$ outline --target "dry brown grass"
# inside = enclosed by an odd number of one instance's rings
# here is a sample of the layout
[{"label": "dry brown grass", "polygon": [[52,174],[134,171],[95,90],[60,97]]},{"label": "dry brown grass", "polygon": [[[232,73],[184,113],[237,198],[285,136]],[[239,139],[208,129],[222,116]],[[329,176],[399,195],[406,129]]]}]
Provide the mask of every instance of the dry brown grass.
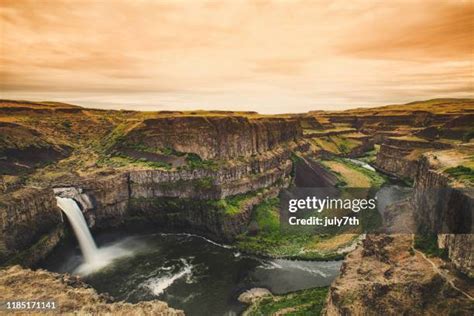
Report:
[{"label": "dry brown grass", "polygon": [[334,251],[337,249],[347,246],[353,242],[358,235],[354,234],[338,234],[334,236],[327,239],[322,240],[318,240],[313,243],[309,244],[305,246],[308,250],[317,251]]},{"label": "dry brown grass", "polygon": [[359,171],[349,167],[341,162],[335,161],[323,161],[323,164],[328,167],[333,171],[340,174],[340,175],[347,184],[347,187],[360,187],[367,188],[371,186],[371,182],[369,177]]}]

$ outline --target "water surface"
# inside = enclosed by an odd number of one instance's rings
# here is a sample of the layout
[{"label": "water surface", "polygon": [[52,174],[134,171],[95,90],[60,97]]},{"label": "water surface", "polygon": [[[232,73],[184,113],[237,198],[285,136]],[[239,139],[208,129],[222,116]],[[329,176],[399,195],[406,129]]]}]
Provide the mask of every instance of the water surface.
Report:
[{"label": "water surface", "polygon": [[[134,303],[139,301],[157,299],[165,301],[172,307],[183,309],[187,315],[236,315],[246,307],[237,301],[237,297],[245,290],[255,287],[265,287],[277,295],[303,289],[321,286],[328,286],[338,274],[341,263],[337,261],[323,262],[294,261],[277,259],[273,260],[244,255],[230,247],[211,242],[198,236],[182,234],[165,234],[125,235],[117,233],[107,233],[95,237],[99,247],[115,247],[132,253],[127,256],[115,260],[112,264],[97,272],[82,277],[99,292],[106,292],[118,299]],[[83,259],[79,249],[71,244],[64,244],[54,251],[45,262],[43,267],[56,272],[75,272]]]}]

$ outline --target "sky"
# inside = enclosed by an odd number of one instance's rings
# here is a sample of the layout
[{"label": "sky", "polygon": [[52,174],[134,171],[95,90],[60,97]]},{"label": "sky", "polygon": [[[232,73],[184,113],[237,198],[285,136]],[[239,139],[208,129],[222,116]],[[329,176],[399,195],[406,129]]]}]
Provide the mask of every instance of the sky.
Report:
[{"label": "sky", "polygon": [[209,1],[189,0],[160,1],[128,0],[54,0],[0,0],[0,98],[59,101],[91,107],[144,110],[187,110],[204,109],[257,111],[261,113],[306,112],[312,110],[339,110],[355,107],[391,104],[442,97],[474,97],[474,0],[395,0],[391,1],[373,0],[252,1],[234,0]]}]

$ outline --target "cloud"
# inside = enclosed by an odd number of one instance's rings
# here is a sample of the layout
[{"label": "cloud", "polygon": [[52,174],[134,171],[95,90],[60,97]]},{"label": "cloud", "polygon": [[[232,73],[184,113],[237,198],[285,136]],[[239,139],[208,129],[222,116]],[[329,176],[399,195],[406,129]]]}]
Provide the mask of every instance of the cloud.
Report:
[{"label": "cloud", "polygon": [[257,73],[262,73],[278,75],[297,75],[304,71],[305,67],[311,60],[310,58],[271,58],[269,59],[264,59],[255,61],[255,67],[252,69]]},{"label": "cloud", "polygon": [[472,1],[419,1],[407,2],[402,6],[391,5],[378,7],[365,14],[365,23],[361,24],[351,32],[346,34],[347,40],[339,44],[339,49],[342,53],[355,56],[368,58],[421,60],[440,59],[472,59],[474,50],[474,5]]},{"label": "cloud", "polygon": [[122,99],[135,106],[134,99],[145,100],[143,104],[161,104],[178,109],[194,105],[206,108],[237,109],[242,108],[273,112],[306,111],[315,106],[340,107],[378,102],[394,103],[412,96],[431,98],[442,93],[450,97],[473,95],[473,1],[408,1],[402,0],[386,2],[366,0],[348,1],[215,1],[180,0],[176,1],[126,0],[111,1],[91,0],[79,1],[47,0],[39,1],[0,1],[0,93],[4,96],[20,98],[38,95],[43,99],[49,94],[55,98],[88,101],[99,106]]}]

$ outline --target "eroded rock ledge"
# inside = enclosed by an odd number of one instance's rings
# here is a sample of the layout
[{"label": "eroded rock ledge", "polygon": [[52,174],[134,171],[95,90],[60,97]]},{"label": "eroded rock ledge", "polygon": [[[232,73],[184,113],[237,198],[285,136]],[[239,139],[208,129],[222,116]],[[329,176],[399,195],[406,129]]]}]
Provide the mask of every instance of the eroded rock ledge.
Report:
[{"label": "eroded rock ledge", "polygon": [[[90,227],[101,228],[117,226],[132,218],[135,220],[141,218],[157,226],[173,227],[199,233],[217,240],[230,241],[244,230],[250,219],[252,208],[266,198],[276,196],[281,188],[288,185],[292,168],[289,150],[281,147],[257,156],[216,170],[208,169],[182,170],[124,170],[98,174],[82,178],[71,178],[59,181],[49,188],[26,188],[9,194],[0,207],[0,262],[11,260],[30,266],[45,256],[56,244],[60,239],[64,220],[61,212],[56,206],[55,194],[62,194],[76,200],[80,206]],[[219,201],[234,196],[246,196],[236,212],[225,212],[225,203]]]},{"label": "eroded rock ledge", "polygon": [[472,315],[474,311],[472,301],[459,291],[454,288],[438,274],[432,265],[418,252],[412,251],[412,235],[404,235],[388,236],[382,235],[368,235],[365,241],[354,251],[347,256],[341,268],[341,273],[332,284],[327,298],[326,315],[446,315],[450,314],[463,315]]},{"label": "eroded rock ledge", "polygon": [[237,116],[195,116],[163,117],[145,120],[126,135],[123,145],[132,144],[142,144],[147,147],[156,149],[163,148],[171,148],[176,151],[194,153],[205,159],[225,158],[226,159],[241,156],[249,156],[263,153],[276,148],[279,144],[296,140],[301,137],[302,132],[297,120],[292,118],[269,118]]},{"label": "eroded rock ledge", "polygon": [[[63,314],[105,315],[103,314],[130,316],[139,315],[180,316],[184,315],[183,311],[170,308],[166,303],[156,300],[149,301],[133,304],[122,302],[114,302],[110,296],[99,294],[92,288],[81,281],[79,277],[72,276],[68,274],[59,274],[41,270],[34,271],[17,266],[13,266],[6,269],[0,270],[0,300],[5,301],[11,300],[34,301],[54,301],[57,308],[50,313],[65,315]],[[16,313],[12,312],[11,315],[21,314],[25,314],[24,311]]]}]

